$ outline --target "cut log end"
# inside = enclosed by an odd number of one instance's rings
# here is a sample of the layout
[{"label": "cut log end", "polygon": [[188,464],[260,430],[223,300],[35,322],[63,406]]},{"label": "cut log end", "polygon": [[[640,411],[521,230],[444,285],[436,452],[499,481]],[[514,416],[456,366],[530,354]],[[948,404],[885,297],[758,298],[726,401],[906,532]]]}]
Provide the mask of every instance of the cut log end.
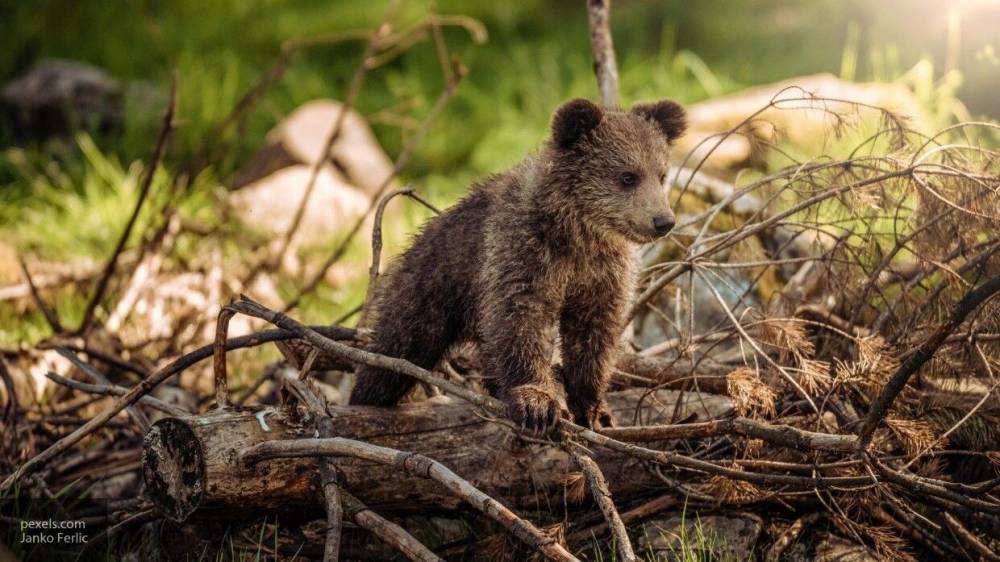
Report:
[{"label": "cut log end", "polygon": [[188,425],[177,419],[167,418],[155,423],[144,438],[143,459],[143,476],[148,496],[158,506],[165,517],[177,522],[182,522],[200,506],[204,493],[205,467],[204,456],[197,437]]}]

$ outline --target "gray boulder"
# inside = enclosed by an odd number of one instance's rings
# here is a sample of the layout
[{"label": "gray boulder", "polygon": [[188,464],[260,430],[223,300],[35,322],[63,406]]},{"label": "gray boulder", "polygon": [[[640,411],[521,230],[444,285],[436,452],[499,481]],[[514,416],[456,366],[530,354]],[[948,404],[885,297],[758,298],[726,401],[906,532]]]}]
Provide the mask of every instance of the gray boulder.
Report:
[{"label": "gray boulder", "polygon": [[4,85],[0,91],[0,128],[9,139],[16,141],[44,139],[56,135],[63,135],[81,128],[102,133],[120,129],[123,119],[123,89],[122,84],[97,67],[77,61],[50,59],[39,62],[24,74]]}]

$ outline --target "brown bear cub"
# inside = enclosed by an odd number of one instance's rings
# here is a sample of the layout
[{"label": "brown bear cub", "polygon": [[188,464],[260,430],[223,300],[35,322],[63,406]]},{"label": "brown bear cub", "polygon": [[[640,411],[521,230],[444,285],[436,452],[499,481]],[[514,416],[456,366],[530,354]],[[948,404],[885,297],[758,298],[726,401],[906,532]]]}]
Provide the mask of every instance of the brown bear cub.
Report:
[{"label": "brown bear cub", "polygon": [[[685,111],[672,100],[636,105],[629,111],[603,108],[579,98],[559,107],[552,122],[552,136],[540,153],[474,187],[460,202],[430,222],[401,258],[376,298],[372,351],[410,361],[430,370],[454,343],[472,340],[479,346],[486,385],[492,394],[507,403],[509,416],[522,427],[541,432],[554,425],[560,415],[547,332],[558,323],[561,341],[562,377],[573,421],[592,429],[614,423],[603,399],[617,352],[617,338],[624,328],[636,270],[634,248],[669,233],[676,222],[668,201],[666,181],[668,147],[685,129]],[[394,405],[415,385],[415,379],[382,369],[362,367],[349,402],[360,405]]]}]

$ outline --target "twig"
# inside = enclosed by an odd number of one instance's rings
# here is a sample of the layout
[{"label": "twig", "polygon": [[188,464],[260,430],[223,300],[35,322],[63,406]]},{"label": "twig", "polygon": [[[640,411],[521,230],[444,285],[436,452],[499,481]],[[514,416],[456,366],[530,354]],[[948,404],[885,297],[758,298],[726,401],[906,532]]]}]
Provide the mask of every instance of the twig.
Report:
[{"label": "twig", "polygon": [[382,243],[382,222],[385,209],[388,203],[395,197],[399,195],[411,195],[414,191],[412,187],[407,186],[401,189],[395,190],[384,196],[378,204],[375,214],[372,235],[372,254],[371,263],[369,271],[369,279],[368,290],[362,308],[367,309],[375,292],[374,290],[379,273],[381,257]]},{"label": "twig", "polygon": [[925,495],[930,495],[945,499],[955,504],[955,510],[964,511],[969,514],[980,512],[994,514],[1000,514],[1000,503],[988,501],[953,491],[933,481],[900,471],[894,470],[877,459],[868,457],[869,463],[879,474],[883,478],[905,490],[918,492]]},{"label": "twig", "polygon": [[176,99],[177,81],[175,73],[172,78],[168,104],[164,117],[162,128],[153,152],[150,163],[147,167],[141,184],[137,201],[122,233],[101,275],[98,280],[93,294],[86,307],[80,326],[76,331],[78,334],[86,332],[92,321],[96,308],[100,303],[103,297],[110,279],[115,272],[118,260],[128,240],[152,185],[156,170],[162,160],[168,139],[175,126],[173,119],[176,107]]},{"label": "twig", "polygon": [[940,325],[936,331],[910,356],[905,360],[891,377],[883,390],[873,403],[858,433],[857,449],[863,451],[868,447],[875,429],[882,421],[890,406],[909,380],[926,362],[930,360],[946,338],[960,326],[967,316],[1000,290],[1000,277],[994,277],[966,295],[954,308],[948,321]]},{"label": "twig", "polygon": [[353,520],[356,524],[370,532],[384,542],[394,547],[412,561],[419,562],[445,562],[437,556],[400,526],[383,518],[369,508],[348,492],[341,490],[344,510],[345,515]]},{"label": "twig", "polygon": [[0,381],[2,381],[6,391],[8,404],[6,406],[3,418],[5,428],[13,428],[13,422],[19,408],[18,400],[16,390],[13,379],[10,374],[4,361],[0,359]]},{"label": "twig", "polygon": [[584,474],[593,497],[601,511],[612,533],[621,560],[625,562],[634,562],[638,560],[631,544],[626,527],[613,502],[606,478],[595,461],[586,454],[579,445],[571,444],[571,455]]},{"label": "twig", "polygon": [[784,485],[801,487],[806,489],[829,487],[863,486],[874,484],[873,479],[868,476],[820,477],[809,477],[780,474],[769,474],[749,472],[718,465],[707,461],[671,452],[654,450],[622,442],[602,434],[577,426],[563,420],[559,425],[564,429],[569,431],[595,445],[604,447],[622,454],[675,468],[679,467],[726,477],[731,479],[766,485]]},{"label": "twig", "polygon": [[392,171],[375,191],[366,210],[355,222],[350,230],[341,240],[338,245],[313,276],[306,284],[288,303],[284,308],[284,312],[288,312],[298,306],[304,296],[310,293],[316,288],[327,272],[346,252],[350,243],[360,230],[368,216],[377,205],[381,196],[390,185],[395,178],[409,162],[416,147],[423,139],[429,131],[431,125],[441,113],[466,73],[465,69],[456,63],[456,68],[451,81],[447,82],[444,89],[418,129],[407,141],[395,162]]},{"label": "twig", "polygon": [[774,542],[767,552],[765,558],[765,562],[779,562],[781,555],[797,538],[805,528],[815,522],[822,515],[818,512],[812,512],[795,520]]},{"label": "twig", "polygon": [[[159,384],[187,368],[213,355],[214,344],[209,344],[174,360],[148,377],[132,388],[108,409],[96,415],[70,434],[61,438],[40,453],[23,464],[0,483],[0,493],[7,491],[24,477],[33,473],[58,455],[64,452],[87,436],[106,424],[116,415],[127,407],[133,404]],[[283,330],[267,330],[262,332],[234,338],[226,342],[226,350],[257,346],[265,343],[296,338],[296,334]],[[325,326],[314,327],[316,333],[324,332],[333,337],[353,338],[354,331],[346,328]]]},{"label": "twig", "polygon": [[123,359],[98,350],[88,345],[81,345],[74,343],[75,337],[72,341],[67,341],[63,338],[55,338],[52,340],[40,342],[37,349],[43,350],[61,347],[76,353],[82,353],[88,356],[92,360],[96,360],[114,368],[133,373],[144,379],[150,373],[141,366]]},{"label": "twig", "polygon": [[164,224],[147,246],[148,253],[140,258],[136,266],[131,269],[130,277],[127,283],[123,284],[125,288],[112,312],[105,323],[106,330],[111,333],[117,333],[132,312],[143,290],[149,287],[151,281],[160,271],[164,258],[171,250],[181,226],[181,217],[168,209],[175,202],[169,197],[162,214],[167,218]]},{"label": "twig", "polygon": [[251,465],[264,460],[276,458],[330,456],[349,456],[399,468],[413,475],[431,479],[443,485],[453,493],[498,523],[523,542],[554,560],[574,561],[578,560],[553,538],[546,535],[531,523],[521,518],[501,503],[487,495],[440,463],[425,456],[369,444],[359,441],[337,437],[322,439],[306,439],[264,442],[247,448],[240,452],[241,461]]},{"label": "twig", "polygon": [[229,324],[235,313],[227,307],[222,307],[218,313],[213,350],[213,366],[216,407],[220,409],[225,409],[229,407],[229,397],[226,355],[226,344]]},{"label": "twig", "polygon": [[[627,525],[663,511],[677,505],[678,501],[677,497],[673,495],[663,495],[620,514],[622,522]],[[609,530],[609,524],[605,521],[597,525],[574,532],[566,537],[567,543],[572,545],[601,535]]]},{"label": "twig", "polygon": [[604,428],[599,433],[624,441],[635,442],[647,442],[674,439],[683,439],[713,437],[721,435],[733,434],[755,439],[761,439],[770,443],[803,451],[814,450],[844,452],[854,450],[858,438],[853,435],[840,435],[808,431],[787,425],[773,425],[742,417],[736,418],[684,424]]},{"label": "twig", "polygon": [[[327,529],[324,550],[324,562],[337,562],[339,559],[343,519],[344,513],[338,471],[332,460],[328,458],[321,458],[320,465],[321,483],[325,499],[327,515]],[[336,435],[334,422],[327,413],[325,401],[315,394],[309,386],[307,379],[319,350],[314,349],[307,357],[296,378],[285,376],[284,380],[294,388],[300,399],[315,417],[316,430],[321,438],[331,438]]]},{"label": "twig", "polygon": [[[912,516],[894,505],[894,502],[901,501],[897,497],[881,505],[872,506],[870,510],[871,516],[877,521],[887,524],[895,529],[903,536],[920,544],[939,560],[956,559],[961,556],[960,551],[929,533],[925,530],[921,520]],[[831,518],[839,528],[843,528],[842,524],[837,524],[837,518]]]},{"label": "twig", "polygon": [[[107,384],[91,384],[73,380],[61,376],[53,372],[47,372],[46,377],[60,385],[84,392],[106,396],[123,396],[128,393],[129,389],[115,385]],[[180,417],[189,416],[191,412],[165,402],[152,396],[142,396],[138,402],[174,417]]]},{"label": "twig", "polygon": [[58,334],[64,331],[57,315],[47,303],[43,299],[23,259],[19,259],[19,264],[21,268],[22,274],[29,288],[32,298],[45,317],[46,321],[54,333]]},{"label": "twig", "polygon": [[389,357],[349,346],[326,337],[296,321],[285,314],[270,309],[241,294],[240,300],[227,306],[237,312],[261,319],[295,334],[309,343],[327,353],[366,365],[379,367],[410,376],[419,380],[439,387],[448,392],[495,412],[501,412],[505,410],[503,403],[493,398],[482,395],[450,381],[445,380],[403,359]]},{"label": "twig", "polygon": [[[370,30],[346,30],[319,36],[285,41],[271,65],[240,99],[233,108],[205,137],[196,153],[203,154],[206,148],[220,143],[222,135],[225,131],[235,124],[237,129],[242,128],[243,121],[253,107],[273,85],[279,82],[284,75],[291,57],[298,52],[321,45],[328,45],[345,41],[370,38]],[[189,172],[196,172],[199,165],[193,164],[189,166]]]},{"label": "twig", "polygon": [[1000,561],[1000,556],[994,551],[986,545],[981,542],[978,538],[961,524],[961,522],[948,512],[943,512],[942,517],[949,529],[977,554],[983,560],[994,562]]},{"label": "twig", "polygon": [[370,60],[380,46],[380,39],[391,31],[390,21],[398,10],[402,0],[390,0],[379,25],[371,32],[360,62],[352,77],[335,123],[328,134],[319,157],[313,166],[306,187],[291,223],[283,238],[280,248],[271,264],[279,264],[287,252],[300,225],[320,172],[329,159],[330,152],[339,136],[348,113],[353,108],[370,67]]},{"label": "twig", "polygon": [[128,516],[118,523],[106,529],[88,540],[83,548],[83,552],[100,545],[117,534],[126,527],[136,524],[142,524],[154,521],[160,518],[159,514],[152,508],[148,508],[132,514]]},{"label": "twig", "polygon": [[[111,385],[110,381],[101,373],[83,361],[71,351],[58,345],[55,349],[57,353],[71,362],[76,367],[96,383],[103,385]],[[127,409],[129,415],[139,428],[142,433],[148,431],[150,424],[148,417],[140,410],[133,406],[129,406]]]},{"label": "twig", "polygon": [[325,459],[320,464],[321,482],[326,503],[327,519],[327,528],[324,549],[324,562],[337,562],[339,558],[344,511],[343,507],[341,490],[338,484],[338,477],[336,468],[330,459]]}]

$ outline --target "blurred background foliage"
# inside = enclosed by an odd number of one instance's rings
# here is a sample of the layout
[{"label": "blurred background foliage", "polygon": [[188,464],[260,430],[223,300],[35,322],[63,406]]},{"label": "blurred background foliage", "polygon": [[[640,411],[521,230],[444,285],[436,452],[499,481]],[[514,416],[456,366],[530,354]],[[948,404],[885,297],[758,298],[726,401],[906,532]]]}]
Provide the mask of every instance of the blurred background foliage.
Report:
[{"label": "blurred background foliage", "polygon": [[[179,77],[178,127],[157,184],[169,184],[181,163],[196,155],[212,129],[273,62],[283,41],[345,30],[372,28],[382,17],[384,2],[333,0],[33,0],[0,0],[0,82],[8,82],[44,58],[65,58],[93,63],[127,85],[124,129],[113,136],[85,130],[70,139],[16,146],[0,136],[0,239],[33,259],[105,258],[134,203],[136,182],[158,131],[173,68]],[[985,0],[784,0],[726,1],[618,0],[613,4],[612,29],[619,59],[623,103],[667,97],[690,103],[755,85],[825,71],[852,81],[906,82],[940,127],[958,120],[995,119],[1000,113],[1000,64],[995,45],[1000,24],[1000,2]],[[461,27],[444,30],[450,48],[470,72],[402,175],[441,207],[455,201],[475,179],[515,163],[544,139],[552,110],[569,96],[596,97],[583,0],[524,0],[516,2],[438,0],[441,14],[465,14],[485,23],[489,41],[477,45]],[[258,103],[242,131],[227,131],[236,148],[201,171],[182,207],[188,217],[199,213],[205,223],[222,220],[203,210],[260,146],[267,131],[298,105],[315,98],[342,98],[363,50],[363,41],[347,41],[294,54],[285,75]],[[368,75],[357,105],[392,158],[444,86],[433,43],[425,42]],[[307,316],[326,321],[364,286],[342,293],[320,290],[315,302],[339,302],[334,308],[306,303]],[[390,252],[405,243],[405,235],[429,215],[413,204],[407,220],[390,228]],[[25,329],[0,340],[38,339],[44,325],[34,314],[24,317]],[[408,1],[397,19],[401,26],[428,13],[425,0]],[[71,318],[79,313],[73,295],[64,295],[55,303]],[[369,253],[361,246],[348,255],[363,263]],[[17,318],[17,312],[0,307],[0,321]],[[246,248],[233,243],[226,250],[238,254]],[[12,274],[0,270],[0,280],[9,282]],[[146,225],[155,223],[157,216],[143,216]]]}]

